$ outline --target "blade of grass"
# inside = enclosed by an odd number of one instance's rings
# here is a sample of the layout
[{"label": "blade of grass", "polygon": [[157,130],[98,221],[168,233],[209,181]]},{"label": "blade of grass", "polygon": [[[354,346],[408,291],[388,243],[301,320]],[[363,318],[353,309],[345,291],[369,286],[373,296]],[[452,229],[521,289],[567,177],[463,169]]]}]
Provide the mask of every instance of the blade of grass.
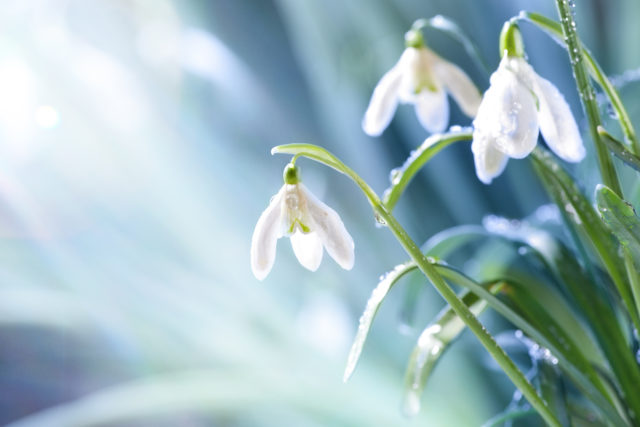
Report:
[{"label": "blade of grass", "polygon": [[[417,344],[411,354],[405,376],[405,382],[403,404],[403,411],[408,416],[415,416],[420,410],[420,399],[430,375],[437,362],[455,340],[465,329],[465,325],[458,316],[450,307],[446,306],[437,316],[423,331],[419,337]],[[466,290],[460,295],[461,299],[475,315],[479,315],[486,307],[487,303],[476,295]],[[503,282],[495,282],[484,285],[488,292],[494,294],[499,292],[503,286]]]},{"label": "blade of grass", "polygon": [[400,197],[409,183],[418,171],[434,156],[442,150],[457,141],[470,141],[473,134],[469,131],[459,131],[432,135],[425,140],[417,149],[413,151],[401,167],[394,169],[391,173],[391,186],[383,193],[383,202],[389,211],[392,211]]},{"label": "blade of grass", "polygon": [[627,149],[625,145],[616,139],[605,130],[602,126],[598,126],[598,132],[609,149],[613,154],[621,160],[627,165],[636,170],[640,172],[640,160],[637,156]]},{"label": "blade of grass", "polygon": [[[623,262],[618,255],[617,246],[604,226],[594,209],[567,174],[556,162],[550,154],[538,147],[532,155],[534,167],[547,192],[558,206],[567,224],[575,237],[576,244],[581,248],[581,240],[579,236],[583,236],[593,248],[615,284],[634,323],[639,324],[638,315],[634,305]],[[640,414],[640,396],[634,391],[640,383],[640,372],[612,310],[601,297],[587,301],[579,288],[572,291],[572,295],[578,300],[594,331],[612,368],[630,409],[629,415]],[[585,253],[583,257],[589,267],[589,258]]]}]

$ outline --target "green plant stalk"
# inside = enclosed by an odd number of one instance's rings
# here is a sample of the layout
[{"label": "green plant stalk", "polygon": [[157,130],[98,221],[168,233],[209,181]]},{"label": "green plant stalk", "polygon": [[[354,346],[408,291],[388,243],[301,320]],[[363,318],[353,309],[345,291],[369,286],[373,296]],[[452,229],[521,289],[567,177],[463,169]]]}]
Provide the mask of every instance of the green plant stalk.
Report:
[{"label": "green plant stalk", "polygon": [[272,148],[272,154],[281,153],[295,154],[294,160],[301,156],[305,156],[331,167],[348,176],[358,185],[370,202],[377,218],[387,225],[401,245],[427,278],[434,286],[469,329],[474,333],[481,343],[524,396],[550,426],[562,426],[542,398],[538,394],[533,386],[472,312],[448,285],[406,231],[386,208],[378,196],[363,179],[331,153],[319,147],[308,144],[290,144]]},{"label": "green plant stalk", "polygon": [[558,421],[547,405],[537,393],[534,387],[517,367],[512,360],[497,343],[492,336],[463,302],[447,284],[420,249],[394,217],[381,205],[373,205],[376,213],[387,225],[407,253],[416,263],[421,271],[434,286],[456,313],[476,336],[485,348],[493,357],[507,375],[548,424],[554,426],[561,426]]},{"label": "green plant stalk", "polygon": [[606,146],[601,140],[600,136],[596,130],[601,123],[598,106],[595,97],[595,93],[588,76],[583,61],[582,48],[577,35],[576,24],[571,6],[567,0],[556,0],[556,3],[565,40],[579,95],[586,114],[588,119],[590,132],[596,148],[596,152],[603,183],[613,190],[615,193],[622,197],[622,191],[616,171],[608,150]]},{"label": "green plant stalk", "polygon": [[613,108],[617,115],[623,133],[628,143],[630,143],[633,153],[640,156],[640,142],[637,137],[633,125],[626,109],[616,89],[607,77],[599,65],[594,59],[588,50],[583,49],[583,56],[588,65],[591,72],[594,77],[599,83],[609,99]]},{"label": "green plant stalk", "polygon": [[[576,31],[576,25],[571,4],[566,0],[556,0],[557,7],[571,62],[578,90],[589,122],[590,132],[595,144],[603,181],[614,193],[623,199],[623,195],[613,162],[607,147],[601,139],[598,128],[601,124],[598,108],[593,89],[587,75],[586,69],[583,63],[582,49]],[[635,417],[631,414],[632,418],[637,417],[638,401],[634,396],[626,396],[635,410]],[[632,392],[634,387],[627,383],[627,378],[621,378],[623,388],[627,393]],[[632,319],[637,320],[637,312],[633,306],[629,306],[630,301],[625,301]],[[629,270],[630,264],[625,262],[625,269],[628,277],[635,273]],[[614,272],[610,269],[610,273]]]},{"label": "green plant stalk", "polygon": [[[608,236],[604,231],[603,224],[593,208],[577,190],[575,185],[566,174],[561,175],[561,168],[554,174],[553,167],[544,160],[552,157],[538,146],[532,154],[534,168],[551,199],[558,206],[577,249],[585,264],[586,269],[593,282],[599,276],[588,254],[586,244],[590,244],[613,281],[634,324],[638,324],[637,313],[624,276],[624,267],[617,269],[615,255],[618,247],[607,243]],[[638,365],[629,348],[612,307],[605,299],[596,297],[589,299],[582,289],[583,283],[566,280],[567,285],[571,286],[571,292],[585,314],[592,329],[600,342],[605,355],[617,379],[627,404],[625,408],[632,408],[630,413],[640,414],[640,403],[637,392],[637,384],[640,383]],[[566,205],[573,205],[573,210],[580,219],[573,219],[566,209]],[[572,189],[566,186],[567,180],[573,184]],[[553,191],[557,187],[562,191]]]},{"label": "green plant stalk", "polygon": [[[588,49],[581,47],[582,54],[586,62],[588,70],[591,75],[604,91],[617,115],[620,126],[627,142],[631,147],[634,154],[640,156],[640,144],[631,120],[618,92],[601,68]],[[559,23],[538,13],[522,11],[518,16],[517,19],[528,21],[536,25],[551,36],[560,43],[565,43],[561,27]]]}]

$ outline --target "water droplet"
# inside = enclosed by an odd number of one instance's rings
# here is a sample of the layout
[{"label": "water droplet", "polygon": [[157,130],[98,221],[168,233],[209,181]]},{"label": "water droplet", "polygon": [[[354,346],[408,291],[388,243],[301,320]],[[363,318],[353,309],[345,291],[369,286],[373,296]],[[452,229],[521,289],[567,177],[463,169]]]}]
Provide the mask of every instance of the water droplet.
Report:
[{"label": "water droplet", "polygon": [[386,221],[381,217],[380,217],[378,213],[375,213],[375,223],[377,228],[385,227],[387,226]]},{"label": "water droplet", "polygon": [[580,217],[575,208],[571,203],[567,203],[566,205],[565,203],[565,210],[576,224],[582,224],[581,218]]},{"label": "water droplet", "polygon": [[402,174],[402,168],[395,168],[391,170],[389,175],[389,179],[392,185],[397,185],[400,181]]},{"label": "water droplet", "polygon": [[420,410],[420,396],[413,391],[409,391],[406,395],[404,399],[403,409],[403,413],[408,417],[412,417],[418,414]]}]

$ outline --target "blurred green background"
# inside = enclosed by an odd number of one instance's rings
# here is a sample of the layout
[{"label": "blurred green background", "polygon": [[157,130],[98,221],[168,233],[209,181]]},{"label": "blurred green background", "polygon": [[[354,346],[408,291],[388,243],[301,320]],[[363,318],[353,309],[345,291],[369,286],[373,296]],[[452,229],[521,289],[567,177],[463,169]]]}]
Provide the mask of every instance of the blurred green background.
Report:
[{"label": "blurred green background", "polygon": [[[315,274],[299,266],[286,239],[280,240],[275,268],[262,284],[253,278],[249,266],[249,245],[255,222],[281,184],[281,172],[288,158],[269,156],[271,146],[291,142],[312,142],[330,149],[363,176],[380,193],[388,186],[388,176],[426,136],[410,106],[402,106],[382,138],[368,138],[359,126],[375,83],[401,56],[404,33],[415,19],[442,14],[455,20],[477,44],[491,69],[498,65],[498,37],[502,22],[524,8],[556,17],[553,1],[476,0],[318,1],[295,0],[127,1],[26,0],[1,4],[0,15],[0,424],[59,426],[75,425],[232,426],[416,425],[455,426],[479,425],[510,404],[514,387],[492,365],[472,336],[465,335],[441,361],[427,387],[420,415],[410,420],[400,413],[404,368],[419,331],[442,308],[442,300],[428,285],[420,297],[414,328],[399,328],[403,289],[395,288],[379,314],[352,381],[342,384],[342,373],[361,310],[379,275],[407,259],[389,232],[375,226],[367,201],[345,177],[308,161],[300,161],[307,187],[340,213],[356,244],[356,268],[345,273],[328,256]],[[438,231],[457,224],[478,223],[489,213],[520,218],[547,201],[526,160],[511,161],[506,172],[489,187],[476,180],[470,148],[463,143],[448,148],[421,172],[398,205],[396,215],[420,244]],[[639,67],[640,3],[636,0],[591,0],[578,3],[579,31],[609,74]],[[584,123],[565,51],[538,30],[522,24],[529,59],[539,73],[554,82],[566,96],[580,122]],[[427,41],[435,51],[464,68],[484,91],[489,77],[468,58],[461,46],[444,35],[427,29]],[[637,85],[628,82],[623,93],[633,116],[638,117]],[[481,318],[495,332],[509,327],[488,313]],[[454,104],[451,124],[470,124]],[[575,172],[595,181],[587,172],[594,161],[592,156]]]}]

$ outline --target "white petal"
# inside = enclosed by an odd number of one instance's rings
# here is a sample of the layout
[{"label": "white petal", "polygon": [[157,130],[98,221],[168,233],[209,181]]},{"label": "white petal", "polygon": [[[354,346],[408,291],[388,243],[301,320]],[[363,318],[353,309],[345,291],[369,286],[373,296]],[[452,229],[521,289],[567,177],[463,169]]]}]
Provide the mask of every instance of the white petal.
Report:
[{"label": "white petal", "polygon": [[282,211],[281,206],[282,197],[284,192],[284,186],[272,199],[269,205],[261,215],[257,223],[253,233],[251,249],[251,265],[254,276],[259,280],[263,280],[271,270],[275,260],[276,252],[276,245],[282,225],[281,216]]},{"label": "white petal", "polygon": [[311,271],[316,271],[321,263],[323,254],[323,249],[322,242],[316,232],[304,233],[298,231],[290,237],[294,253],[301,265]]},{"label": "white petal", "polygon": [[571,162],[579,162],[585,157],[585,150],[578,127],[569,107],[563,96],[553,84],[540,76],[536,75],[535,85],[534,88],[539,101],[539,111],[538,115],[540,128],[542,134],[549,147],[560,157],[565,160]]},{"label": "white petal", "polygon": [[474,159],[477,177],[485,184],[490,184],[493,179],[501,174],[505,168],[508,160],[508,156],[496,149],[491,143],[491,139],[474,129],[473,140],[471,148],[474,155]]},{"label": "white petal", "polygon": [[447,100],[446,93],[441,87],[438,91],[434,92],[424,89],[417,95],[414,102],[415,106],[416,114],[423,127],[432,133],[438,133],[444,131],[448,125],[449,117],[449,106]]},{"label": "white petal", "polygon": [[491,85],[484,95],[476,117],[473,123],[475,128],[491,138],[495,147],[512,158],[522,158],[528,155],[536,145],[538,134],[538,122],[535,98],[531,90],[518,78],[514,72],[503,67],[504,60],[500,67],[491,77]]},{"label": "white petal", "polygon": [[398,97],[401,102],[406,103],[414,103],[417,95],[423,88],[423,86],[435,86],[431,72],[431,64],[435,54],[426,48],[412,48],[410,47],[405,49],[396,66],[401,76],[398,89]]},{"label": "white petal", "polygon": [[441,58],[440,58],[433,64],[433,70],[439,81],[446,89],[454,99],[464,113],[468,116],[472,118],[476,116],[482,97],[476,86],[466,74],[457,66]]},{"label": "white petal", "polygon": [[330,256],[343,268],[349,270],[354,266],[354,242],[337,213],[319,200],[312,194],[301,184],[299,184],[307,199],[308,212],[314,223],[313,230],[317,233]]},{"label": "white petal", "polygon": [[365,133],[371,136],[379,136],[386,128],[390,122],[395,112],[398,102],[398,90],[402,77],[402,73],[400,68],[397,64],[383,76],[375,88],[368,107],[362,122],[362,127]]}]

